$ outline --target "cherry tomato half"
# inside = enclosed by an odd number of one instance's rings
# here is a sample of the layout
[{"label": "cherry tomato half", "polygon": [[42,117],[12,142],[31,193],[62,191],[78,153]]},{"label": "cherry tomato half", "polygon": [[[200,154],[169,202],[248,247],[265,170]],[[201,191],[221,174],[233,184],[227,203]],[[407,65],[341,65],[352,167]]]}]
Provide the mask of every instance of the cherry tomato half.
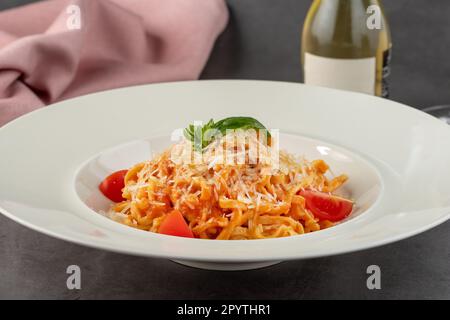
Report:
[{"label": "cherry tomato half", "polygon": [[120,202],[126,200],[122,196],[122,189],[125,187],[124,178],[128,170],[121,170],[116,172],[115,172],[110,175],[103,180],[99,186],[100,191],[109,199],[115,202]]},{"label": "cherry tomato half", "polygon": [[328,220],[334,222],[342,220],[348,216],[351,212],[353,208],[353,202],[349,200],[322,192],[309,190],[304,190],[299,192],[299,195],[305,198],[306,202],[306,208],[316,217],[323,220]]},{"label": "cherry tomato half", "polygon": [[169,235],[183,237],[194,238],[192,231],[189,227],[180,211],[176,210],[173,210],[166,216],[159,227],[158,233]]}]

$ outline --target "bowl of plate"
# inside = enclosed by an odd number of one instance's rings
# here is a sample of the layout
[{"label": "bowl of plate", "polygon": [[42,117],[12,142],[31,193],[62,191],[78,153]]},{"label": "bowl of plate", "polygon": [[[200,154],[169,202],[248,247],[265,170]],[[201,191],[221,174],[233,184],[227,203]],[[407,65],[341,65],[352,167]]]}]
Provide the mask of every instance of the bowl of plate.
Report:
[{"label": "bowl of plate", "polygon": [[[134,255],[169,259],[194,267],[219,270],[241,270],[265,267],[281,261],[333,255],[376,247],[415,235],[446,221],[450,216],[450,128],[444,123],[416,109],[391,101],[367,95],[285,82],[230,80],[193,81],[146,85],[119,89],[92,94],[61,102],[26,115],[0,128],[0,211],[8,217],[32,229],[60,239],[91,247]],[[353,200],[354,206],[350,215],[330,228],[296,235],[252,240],[222,240],[176,237],[131,227],[102,214],[113,204],[98,190],[99,183],[110,173],[151,159],[173,145],[173,132],[198,120],[220,119],[237,116],[253,117],[268,127],[279,130],[279,149],[310,159],[323,159],[336,174],[345,173],[348,178],[339,195]]]}]

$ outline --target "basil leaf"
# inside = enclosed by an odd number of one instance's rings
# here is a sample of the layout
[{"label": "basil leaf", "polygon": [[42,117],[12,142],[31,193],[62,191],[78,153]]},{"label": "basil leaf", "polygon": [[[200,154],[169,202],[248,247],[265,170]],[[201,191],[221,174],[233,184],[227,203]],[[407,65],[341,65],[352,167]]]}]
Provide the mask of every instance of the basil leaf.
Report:
[{"label": "basil leaf", "polygon": [[251,117],[230,117],[224,119],[220,121],[215,124],[215,128],[221,131],[222,134],[226,134],[226,130],[233,130],[240,129],[247,130],[251,129],[260,130],[266,130],[269,138],[271,133],[266,129],[264,125],[257,120]]},{"label": "basil leaf", "polygon": [[259,130],[266,130],[268,139],[271,137],[270,132],[257,120],[251,117],[229,117],[216,122],[211,119],[203,126],[195,126],[191,124],[186,128],[184,130],[184,136],[193,143],[193,148],[197,151],[201,151],[209,145],[217,136],[217,132],[220,132],[222,136],[226,135],[227,130],[238,130],[236,129],[248,130],[252,129]]}]

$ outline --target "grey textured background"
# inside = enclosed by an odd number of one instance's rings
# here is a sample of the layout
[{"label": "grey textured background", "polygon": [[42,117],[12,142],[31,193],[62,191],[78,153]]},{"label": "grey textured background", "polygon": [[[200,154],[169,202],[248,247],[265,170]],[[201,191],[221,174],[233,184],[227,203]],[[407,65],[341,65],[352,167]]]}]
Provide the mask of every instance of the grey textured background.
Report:
[{"label": "grey textured background", "polygon": [[[325,258],[288,262],[262,270],[229,273],[199,270],[181,266],[166,260],[142,258],[106,252],[74,245],[39,234],[0,216],[0,298],[31,298],[100,299],[104,298],[171,299],[225,298],[236,299],[354,299],[359,298],[368,299],[425,298],[450,299],[450,222],[415,237],[386,246],[361,252]],[[300,40],[299,32],[310,1],[294,0],[229,0],[231,20],[227,29],[219,39],[201,78],[235,78],[301,81],[301,69],[299,64]],[[384,2],[393,34],[393,55],[391,83],[391,99],[419,108],[442,103],[450,103],[450,0],[396,0]],[[82,270],[82,289],[78,291],[67,291],[65,268],[71,264],[79,264]],[[382,272],[382,290],[370,292],[366,287],[366,267],[372,264],[380,265]],[[0,2],[0,10],[31,2],[30,0],[9,0]]]}]

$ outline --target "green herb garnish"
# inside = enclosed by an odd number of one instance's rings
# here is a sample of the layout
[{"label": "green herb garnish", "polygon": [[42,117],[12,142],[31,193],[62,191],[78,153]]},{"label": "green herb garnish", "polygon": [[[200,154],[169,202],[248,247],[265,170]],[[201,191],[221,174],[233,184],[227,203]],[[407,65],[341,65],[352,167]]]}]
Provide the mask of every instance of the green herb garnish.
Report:
[{"label": "green herb garnish", "polygon": [[239,129],[246,130],[252,129],[259,130],[265,130],[267,133],[267,137],[270,138],[270,132],[257,120],[251,117],[229,117],[216,122],[212,119],[202,126],[195,126],[192,124],[185,128],[184,133],[185,138],[193,142],[195,151],[201,151],[205,148],[219,136],[225,136],[227,130],[235,130]]}]

